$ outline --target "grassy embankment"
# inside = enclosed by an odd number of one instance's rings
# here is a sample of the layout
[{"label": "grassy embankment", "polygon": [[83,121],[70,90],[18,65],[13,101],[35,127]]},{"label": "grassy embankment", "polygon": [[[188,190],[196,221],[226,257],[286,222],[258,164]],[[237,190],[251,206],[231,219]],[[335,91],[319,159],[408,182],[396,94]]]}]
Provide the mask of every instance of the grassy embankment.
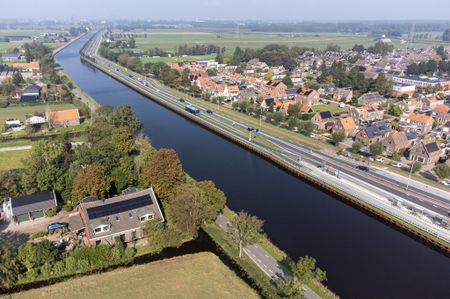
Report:
[{"label": "grassy embankment", "polygon": [[[255,281],[259,288],[263,289],[263,294],[269,297],[277,297],[277,291],[276,287],[267,275],[262,272],[246,254],[239,258],[239,251],[236,243],[230,240],[229,236],[219,226],[214,223],[202,226],[203,228],[208,235],[223,249],[226,254],[236,261],[237,264],[241,266],[248,275]],[[279,262],[290,268],[290,259],[287,254],[274,245],[267,237],[264,237],[257,243],[263,248],[273,257]],[[336,298],[336,296],[322,284],[315,281],[310,281],[305,283],[322,298]],[[224,215],[229,219],[233,219],[237,213],[227,208],[224,208]]]},{"label": "grassy embankment", "polygon": [[21,168],[24,166],[22,162],[23,159],[27,158],[30,153],[30,150],[18,150],[14,151],[3,151],[5,152],[0,151],[0,171],[4,171],[8,170]]},{"label": "grassy embankment", "polygon": [[104,273],[91,275],[73,279],[54,285],[13,294],[10,298],[59,298],[64,297],[65,299],[80,298],[203,298],[259,298],[256,293],[230,270],[212,253],[198,253],[131,267],[119,269]]}]

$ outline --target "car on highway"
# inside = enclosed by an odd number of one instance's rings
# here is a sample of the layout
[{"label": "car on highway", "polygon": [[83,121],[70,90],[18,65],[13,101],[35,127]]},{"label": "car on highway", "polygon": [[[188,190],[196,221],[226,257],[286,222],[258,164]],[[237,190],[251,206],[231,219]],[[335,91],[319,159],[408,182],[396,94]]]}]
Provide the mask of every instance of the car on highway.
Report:
[{"label": "car on highway", "polygon": [[254,131],[255,129],[251,127],[247,127],[247,130],[250,131]]},{"label": "car on highway", "polygon": [[209,109],[206,110],[207,113],[212,115],[213,113],[213,111]]},{"label": "car on highway", "polygon": [[179,98],[179,102],[184,102],[186,101],[182,98]]},{"label": "car on highway", "polygon": [[370,169],[366,166],[362,165],[358,165],[357,167],[356,165],[356,168],[362,171],[368,172],[369,170]]},{"label": "car on highway", "polygon": [[232,122],[232,124],[230,125],[235,126],[236,124],[236,122]]},{"label": "car on highway", "polygon": [[60,230],[67,229],[68,227],[68,223],[62,222],[54,222],[56,223],[52,223],[47,226],[47,231],[50,233]]}]

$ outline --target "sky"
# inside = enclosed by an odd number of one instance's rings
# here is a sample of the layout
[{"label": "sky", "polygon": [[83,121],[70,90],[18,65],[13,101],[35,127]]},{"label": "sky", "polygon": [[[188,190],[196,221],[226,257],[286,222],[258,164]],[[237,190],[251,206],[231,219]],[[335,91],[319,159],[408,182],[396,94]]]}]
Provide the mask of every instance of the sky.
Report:
[{"label": "sky", "polygon": [[263,20],[316,21],[347,20],[450,20],[450,0],[305,0],[148,0],[20,0],[19,2],[6,0],[1,0],[0,11],[0,18],[9,18],[66,19],[70,18],[105,19],[132,19],[165,20]]}]

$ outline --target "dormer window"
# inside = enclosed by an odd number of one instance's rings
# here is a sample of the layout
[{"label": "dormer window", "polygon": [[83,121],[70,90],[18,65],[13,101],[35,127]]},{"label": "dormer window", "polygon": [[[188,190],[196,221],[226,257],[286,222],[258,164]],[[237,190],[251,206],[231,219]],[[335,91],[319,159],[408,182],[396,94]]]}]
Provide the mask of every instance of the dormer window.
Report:
[{"label": "dormer window", "polygon": [[109,225],[101,225],[95,228],[94,229],[94,234],[98,234],[104,232],[111,230],[110,229]]},{"label": "dormer window", "polygon": [[140,218],[140,222],[145,222],[153,219],[154,217],[154,215],[152,214],[145,214],[147,215],[142,215]]}]

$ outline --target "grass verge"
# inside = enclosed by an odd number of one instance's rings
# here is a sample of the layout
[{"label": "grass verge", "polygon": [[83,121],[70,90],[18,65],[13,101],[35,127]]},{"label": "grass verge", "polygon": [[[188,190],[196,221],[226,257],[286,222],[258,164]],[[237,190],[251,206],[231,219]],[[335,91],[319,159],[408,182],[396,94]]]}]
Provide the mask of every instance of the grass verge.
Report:
[{"label": "grass verge", "polygon": [[30,150],[17,150],[15,151],[8,151],[0,152],[0,171],[4,171],[14,169],[18,169],[23,167],[24,166],[22,160],[28,157],[30,153]]}]

